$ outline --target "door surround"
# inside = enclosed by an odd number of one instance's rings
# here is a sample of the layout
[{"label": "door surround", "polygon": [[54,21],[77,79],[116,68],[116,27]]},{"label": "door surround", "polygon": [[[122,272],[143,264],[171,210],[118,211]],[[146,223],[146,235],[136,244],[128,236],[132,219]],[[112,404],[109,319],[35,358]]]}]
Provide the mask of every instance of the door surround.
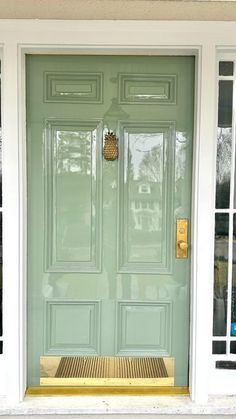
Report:
[{"label": "door surround", "polygon": [[[58,54],[101,54],[108,53],[114,55],[129,53],[142,54],[183,55],[196,55],[195,125],[193,161],[192,268],[191,293],[190,354],[190,391],[192,400],[205,402],[208,392],[208,367],[210,351],[211,323],[211,314],[203,313],[202,306],[208,304],[211,313],[211,303],[209,299],[211,295],[211,280],[205,282],[205,278],[212,278],[212,266],[209,262],[213,253],[213,245],[210,241],[209,249],[203,249],[201,244],[205,236],[213,237],[213,221],[210,213],[214,202],[214,163],[215,151],[214,144],[215,109],[212,105],[215,97],[215,80],[212,76],[215,72],[215,59],[216,49],[214,43],[208,43],[198,38],[201,31],[201,24],[197,23],[198,33],[191,22],[186,22],[185,29],[190,31],[188,41],[181,22],[162,22],[155,26],[155,22],[117,22],[117,27],[112,36],[108,36],[114,22],[79,22],[78,26],[70,22],[16,22],[17,30],[13,33],[11,20],[3,25],[4,38],[8,41],[4,44],[3,67],[3,133],[6,144],[3,154],[3,161],[6,167],[4,183],[5,193],[5,219],[4,223],[5,251],[5,260],[4,273],[6,278],[13,278],[5,285],[4,299],[8,304],[4,303],[5,315],[5,350],[8,373],[7,390],[9,400],[19,401],[23,399],[25,390],[25,364],[26,316],[25,312],[26,300],[26,189],[25,110],[25,55],[45,53]],[[164,45],[157,47],[160,34],[165,35]],[[135,36],[131,45],[129,36],[131,28]],[[13,245],[10,233],[15,231]],[[11,330],[6,330],[7,324],[12,324]],[[206,180],[206,169],[211,170]],[[11,266],[13,256],[15,261],[15,267]],[[21,35],[22,29],[26,27],[26,32]],[[204,142],[204,138],[209,138],[208,142]],[[11,185],[10,193],[6,189]],[[141,31],[146,28],[147,34]],[[203,27],[207,28],[204,21]],[[213,24],[213,29],[218,25]],[[15,100],[18,95],[19,101]],[[81,38],[81,43],[77,41]]]}]

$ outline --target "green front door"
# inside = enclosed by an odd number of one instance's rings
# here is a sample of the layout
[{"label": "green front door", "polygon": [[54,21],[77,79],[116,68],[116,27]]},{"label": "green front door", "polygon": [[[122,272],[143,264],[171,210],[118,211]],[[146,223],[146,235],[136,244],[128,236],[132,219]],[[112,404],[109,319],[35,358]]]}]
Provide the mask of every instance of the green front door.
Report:
[{"label": "green front door", "polygon": [[[86,356],[145,357],[173,357],[175,362],[175,386],[188,385],[190,250],[187,258],[176,258],[176,223],[178,219],[190,219],[192,156],[194,57],[117,56],[27,56],[27,161],[28,201],[28,386],[38,386],[40,381],[40,356]],[[119,158],[113,161],[106,160],[103,155],[104,136],[112,131],[118,139]]]}]

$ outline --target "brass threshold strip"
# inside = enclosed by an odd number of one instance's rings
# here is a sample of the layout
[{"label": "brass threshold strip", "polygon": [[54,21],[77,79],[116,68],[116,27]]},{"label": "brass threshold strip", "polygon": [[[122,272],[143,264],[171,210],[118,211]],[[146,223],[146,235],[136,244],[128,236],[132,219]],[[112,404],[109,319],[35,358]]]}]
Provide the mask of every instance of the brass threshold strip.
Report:
[{"label": "brass threshold strip", "polygon": [[136,387],[138,386],[94,386],[72,387],[61,387],[52,386],[48,387],[28,387],[26,391],[25,395],[30,396],[55,396],[62,395],[60,396],[88,395],[92,396],[105,395],[131,395],[135,396],[148,395],[164,395],[168,396],[181,395],[189,395],[189,388],[185,387],[175,386],[177,387],[166,386],[158,387],[142,386]]},{"label": "brass threshold strip", "polygon": [[40,369],[41,373],[40,382],[40,386],[64,387],[68,386],[72,387],[99,387],[113,387],[115,386],[120,387],[161,387],[174,386],[174,358],[142,357],[94,357],[66,356],[56,357],[52,356],[46,357],[42,356],[40,359]]},{"label": "brass threshold strip", "polygon": [[29,396],[80,395],[188,395],[189,391],[188,387],[174,386],[174,358],[168,357],[120,357],[68,356],[40,356],[40,387],[28,387],[25,394]]}]

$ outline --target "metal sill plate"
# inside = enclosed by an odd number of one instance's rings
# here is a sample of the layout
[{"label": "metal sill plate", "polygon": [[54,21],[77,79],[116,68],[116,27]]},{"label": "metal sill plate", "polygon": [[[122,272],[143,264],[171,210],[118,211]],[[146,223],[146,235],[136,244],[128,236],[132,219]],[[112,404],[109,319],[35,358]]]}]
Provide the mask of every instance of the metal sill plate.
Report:
[{"label": "metal sill plate", "polygon": [[40,357],[40,369],[41,373],[40,386],[151,386],[174,386],[174,358],[124,357],[82,357],[66,356],[58,357],[51,356],[49,357]]}]

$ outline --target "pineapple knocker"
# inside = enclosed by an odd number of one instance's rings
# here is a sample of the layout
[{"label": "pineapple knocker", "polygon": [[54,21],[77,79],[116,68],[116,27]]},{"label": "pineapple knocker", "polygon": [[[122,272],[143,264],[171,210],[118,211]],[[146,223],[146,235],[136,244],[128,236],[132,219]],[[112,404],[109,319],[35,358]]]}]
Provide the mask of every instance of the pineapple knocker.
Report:
[{"label": "pineapple knocker", "polygon": [[105,136],[104,142],[103,155],[105,159],[109,161],[113,161],[117,159],[118,157],[118,150],[117,139],[116,135],[112,132],[108,132]]}]

